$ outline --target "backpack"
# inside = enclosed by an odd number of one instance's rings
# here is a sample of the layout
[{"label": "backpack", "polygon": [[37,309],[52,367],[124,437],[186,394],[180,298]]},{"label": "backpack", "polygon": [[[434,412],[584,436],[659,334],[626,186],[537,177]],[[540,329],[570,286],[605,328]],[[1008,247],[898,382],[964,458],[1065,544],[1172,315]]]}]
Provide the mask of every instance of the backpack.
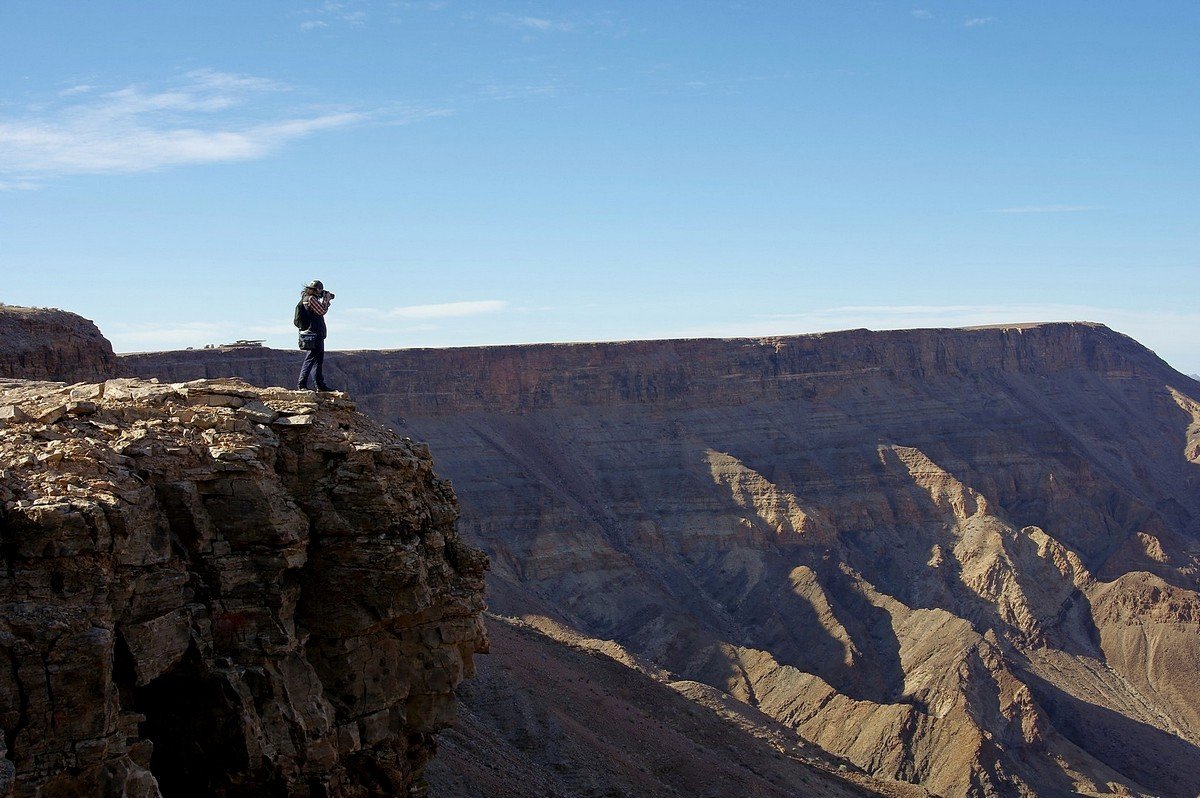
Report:
[{"label": "backpack", "polygon": [[302,300],[296,304],[293,321],[295,326],[299,329],[304,330],[310,328],[310,313],[305,305],[305,301]]}]

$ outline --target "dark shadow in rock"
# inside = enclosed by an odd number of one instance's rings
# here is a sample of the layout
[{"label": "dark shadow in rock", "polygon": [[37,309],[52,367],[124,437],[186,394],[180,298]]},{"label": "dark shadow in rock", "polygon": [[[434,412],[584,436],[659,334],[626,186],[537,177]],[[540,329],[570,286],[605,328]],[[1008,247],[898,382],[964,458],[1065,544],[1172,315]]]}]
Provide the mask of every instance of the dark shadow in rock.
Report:
[{"label": "dark shadow in rock", "polygon": [[241,715],[237,710],[237,699],[229,685],[218,677],[206,672],[194,647],[176,667],[144,686],[133,688],[134,709],[147,717],[140,727],[141,734],[155,745],[149,768],[158,781],[164,798],[198,798],[215,795],[269,795],[260,785],[236,789],[230,784],[232,774],[245,774],[249,764],[243,741],[244,732]]}]

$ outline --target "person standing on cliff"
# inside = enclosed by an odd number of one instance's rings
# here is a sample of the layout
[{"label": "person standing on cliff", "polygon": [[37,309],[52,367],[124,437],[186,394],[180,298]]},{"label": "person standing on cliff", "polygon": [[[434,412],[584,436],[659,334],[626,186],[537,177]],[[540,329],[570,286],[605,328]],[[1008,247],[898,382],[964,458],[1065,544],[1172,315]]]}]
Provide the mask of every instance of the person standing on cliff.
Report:
[{"label": "person standing on cliff", "polygon": [[308,350],[300,372],[297,390],[308,390],[307,385],[311,373],[318,391],[332,391],[323,379],[324,342],[327,334],[325,318],[335,294],[324,289],[322,281],[314,280],[304,287],[300,300],[299,316],[305,321],[300,330],[316,333],[312,348]]}]

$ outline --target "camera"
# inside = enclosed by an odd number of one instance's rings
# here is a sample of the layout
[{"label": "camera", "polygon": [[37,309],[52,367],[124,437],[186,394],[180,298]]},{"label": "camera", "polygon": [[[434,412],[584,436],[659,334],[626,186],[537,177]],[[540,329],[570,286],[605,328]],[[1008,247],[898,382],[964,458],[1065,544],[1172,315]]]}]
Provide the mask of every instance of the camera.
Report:
[{"label": "camera", "polygon": [[335,297],[334,293],[326,290],[321,293],[323,297],[329,300],[333,300]]}]

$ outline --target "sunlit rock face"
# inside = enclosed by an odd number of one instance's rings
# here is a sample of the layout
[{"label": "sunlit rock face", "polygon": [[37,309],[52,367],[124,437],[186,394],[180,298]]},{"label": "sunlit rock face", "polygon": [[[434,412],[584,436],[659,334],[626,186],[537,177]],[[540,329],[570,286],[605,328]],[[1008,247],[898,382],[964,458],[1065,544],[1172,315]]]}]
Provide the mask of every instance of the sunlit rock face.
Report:
[{"label": "sunlit rock face", "polygon": [[0,380],[0,648],[1,796],[402,795],[419,782],[438,732],[453,717],[454,687],[473,671],[472,656],[487,645],[480,618],[486,557],[457,537],[455,497],[449,484],[434,474],[428,449],[366,420],[344,397],[250,387],[235,381],[164,384],[114,378],[90,385]]},{"label": "sunlit rock face", "polygon": [[0,304],[0,378],[61,380],[68,382],[102,380],[117,374],[117,360],[110,343],[92,322],[72,313],[55,309],[29,308]]},{"label": "sunlit rock face", "polygon": [[[329,363],[366,412],[431,445],[461,499],[463,534],[492,555],[492,609],[615,642],[676,679],[706,685],[750,705],[826,751],[876,776],[911,781],[950,796],[1116,794],[1191,796],[1200,792],[1200,597],[1200,386],[1125,336],[1094,324],[1047,324],[968,330],[862,331],[756,340],[669,341],[330,354]],[[233,373],[264,384],[287,384],[296,356],[263,353],[167,353],[122,360],[135,373],[177,379]]]}]

